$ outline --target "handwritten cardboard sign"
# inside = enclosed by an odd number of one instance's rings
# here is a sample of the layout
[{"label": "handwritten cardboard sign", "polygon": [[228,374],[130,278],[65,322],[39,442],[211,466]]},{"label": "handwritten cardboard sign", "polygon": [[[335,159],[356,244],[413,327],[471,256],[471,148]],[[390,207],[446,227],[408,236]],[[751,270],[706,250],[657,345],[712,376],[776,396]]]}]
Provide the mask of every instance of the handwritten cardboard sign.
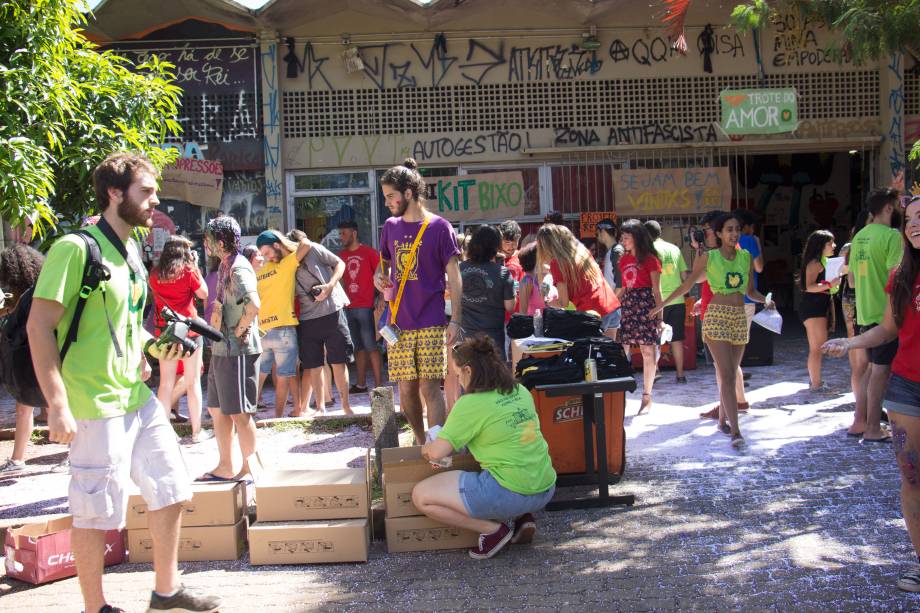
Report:
[{"label": "handwritten cardboard sign", "polygon": [[705,168],[619,169],[613,171],[614,199],[617,214],[621,217],[628,215],[642,216],[696,214],[713,210],[730,210],[732,191],[729,168],[725,167],[703,167]]},{"label": "handwritten cardboard sign", "polygon": [[774,134],[794,131],[798,126],[796,89],[759,89],[733,90],[727,89],[720,92],[721,110],[721,126],[725,133],[731,135],[760,134]]},{"label": "handwritten cardboard sign", "polygon": [[169,198],[208,208],[219,209],[223,190],[223,167],[221,162],[212,160],[180,159],[173,164],[163,169],[159,183],[160,187],[159,194],[161,198]]},{"label": "handwritten cardboard sign", "polygon": [[583,239],[586,238],[596,238],[597,234],[596,227],[597,223],[604,220],[610,220],[616,223],[617,213],[610,211],[605,212],[584,212],[580,214],[580,228],[579,237]]},{"label": "handwritten cardboard sign", "polygon": [[431,178],[427,179],[428,189],[428,209],[452,222],[505,220],[523,215],[526,198],[522,173],[518,171]]}]

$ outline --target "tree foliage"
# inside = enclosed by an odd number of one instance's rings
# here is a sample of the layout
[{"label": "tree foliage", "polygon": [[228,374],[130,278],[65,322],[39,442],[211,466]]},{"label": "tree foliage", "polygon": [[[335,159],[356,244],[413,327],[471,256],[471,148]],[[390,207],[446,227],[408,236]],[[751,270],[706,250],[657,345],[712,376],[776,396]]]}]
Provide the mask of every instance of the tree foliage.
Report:
[{"label": "tree foliage", "polygon": [[[733,9],[731,23],[737,30],[745,31],[762,28],[777,9],[796,9],[803,17],[818,20],[839,33],[843,43],[830,51],[845,54],[855,63],[883,60],[895,52],[908,52],[920,64],[920,0],[770,0],[749,0]],[[910,160],[920,162],[920,140],[912,146]]]},{"label": "tree foliage", "polygon": [[78,31],[86,24],[84,0],[1,0],[0,5],[0,216],[15,226],[28,219],[39,235],[62,222],[73,222],[94,212],[91,171],[109,152],[125,149],[144,151],[160,168],[175,155],[156,146],[182,130],[175,119],[181,90],[173,84],[172,64],[158,61],[155,56],[139,66],[111,52],[101,52]]}]

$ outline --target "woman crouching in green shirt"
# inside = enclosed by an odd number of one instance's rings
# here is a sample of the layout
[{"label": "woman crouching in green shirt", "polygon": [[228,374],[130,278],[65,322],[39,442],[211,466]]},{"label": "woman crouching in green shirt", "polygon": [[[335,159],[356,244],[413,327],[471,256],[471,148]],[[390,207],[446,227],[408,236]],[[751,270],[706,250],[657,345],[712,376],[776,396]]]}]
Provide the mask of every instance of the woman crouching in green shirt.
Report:
[{"label": "woman crouching in green shirt", "polygon": [[429,477],[415,486],[412,498],[416,507],[426,515],[440,522],[480,533],[479,546],[469,550],[470,556],[476,559],[491,558],[508,543],[530,543],[536,529],[533,513],[543,509],[554,495],[556,478],[530,393],[515,381],[490,338],[479,335],[454,346],[453,356],[465,394],[459,398],[437,438],[423,446],[422,455],[431,462],[437,461],[466,446],[483,468],[482,472],[449,471]]}]

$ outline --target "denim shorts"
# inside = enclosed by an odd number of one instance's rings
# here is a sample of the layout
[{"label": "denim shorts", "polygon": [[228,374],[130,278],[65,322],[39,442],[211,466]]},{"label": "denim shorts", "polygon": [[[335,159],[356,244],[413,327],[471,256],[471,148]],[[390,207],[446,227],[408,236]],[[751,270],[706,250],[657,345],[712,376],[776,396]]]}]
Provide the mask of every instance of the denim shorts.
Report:
[{"label": "denim shorts", "polygon": [[910,380],[893,373],[892,372],[889,379],[883,404],[884,408],[889,411],[900,414],[916,417],[920,417],[920,382]]},{"label": "denim shorts", "polygon": [[602,319],[601,329],[604,331],[608,329],[619,329],[621,324],[622,308],[617,308],[617,309],[605,315]]},{"label": "denim shorts", "polygon": [[355,351],[377,351],[375,322],[372,308],[347,308],[345,313],[349,330]]},{"label": "denim shorts", "polygon": [[277,364],[277,377],[290,377],[295,376],[298,356],[297,326],[280,326],[271,329],[261,338],[262,348],[260,372],[266,375],[271,373],[273,365]]},{"label": "denim shorts", "polygon": [[519,494],[505,488],[493,478],[488,470],[480,472],[462,472],[459,481],[460,496],[469,515],[474,518],[501,521],[510,520],[526,513],[534,513],[543,509],[552,498],[555,492],[555,484],[544,492],[532,495]]}]

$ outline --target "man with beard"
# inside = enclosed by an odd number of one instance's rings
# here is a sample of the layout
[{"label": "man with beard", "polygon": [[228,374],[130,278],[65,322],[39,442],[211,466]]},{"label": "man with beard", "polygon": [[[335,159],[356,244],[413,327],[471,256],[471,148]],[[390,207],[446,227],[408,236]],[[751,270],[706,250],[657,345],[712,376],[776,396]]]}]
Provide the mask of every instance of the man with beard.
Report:
[{"label": "man with beard", "polygon": [[109,276],[87,297],[77,337],[70,345],[63,364],[60,356],[82,289],[87,250],[81,237],[65,236],[52,246],[35,288],[27,329],[36,373],[48,405],[50,440],[70,446],[71,476],[69,500],[73,521],[71,540],[86,611],[108,613],[122,610],[107,604],[102,587],[106,531],[124,527],[130,480],[137,485],[149,506],[148,523],[154,545],[155,586],[148,611],[216,611],[221,603],[219,598],[199,595],[179,584],[177,557],[181,504],[191,499],[190,482],[174,431],[152,392],[143,382],[151,373],[143,353],[160,360],[183,358],[180,346],[158,345],[142,326],[147,280],[136,243],[129,238],[136,227],[151,228],[153,208],[158,205],[156,170],[145,157],[128,153],[116,153],[106,158],[93,172],[94,191],[102,214],[98,224],[85,230],[97,244]]},{"label": "man with beard", "polygon": [[[259,313],[259,328],[264,334],[261,340],[262,350],[258,387],[260,391],[272,369],[276,365],[273,384],[275,388],[275,417],[282,417],[290,386],[297,374],[298,347],[297,332],[297,318],[294,311],[295,283],[297,268],[311,245],[305,240],[298,243],[289,240],[277,230],[264,230],[257,238],[256,245],[264,259],[264,263],[256,273],[259,298],[261,303]],[[301,410],[299,394],[295,394],[293,416],[300,416]]]},{"label": "man with beard", "polygon": [[[860,327],[860,333],[864,333],[881,323],[888,300],[885,287],[891,272],[900,263],[903,253],[903,243],[900,231],[901,219],[899,210],[898,192],[890,188],[876,189],[868,196],[867,207],[871,216],[870,222],[852,238],[849,260],[855,281],[857,323]],[[862,442],[891,442],[891,436],[880,425],[882,403],[893,359],[897,352],[898,342],[897,338],[887,343],[868,350],[869,365],[857,388],[853,390],[856,401],[854,421],[847,432],[853,436],[862,435]]]},{"label": "man with beard", "polygon": [[[458,263],[459,251],[453,229],[446,220],[427,211],[423,205],[425,185],[414,159],[409,158],[401,165],[390,168],[381,178],[380,182],[386,205],[393,216],[384,223],[380,239],[381,265],[374,277],[375,285],[390,303],[387,322],[396,339],[390,344],[388,362],[390,379],[398,382],[401,409],[409,421],[418,443],[425,442],[425,425],[423,420],[421,398],[426,399],[428,426],[443,425],[445,416],[445,401],[439,385],[446,375],[446,349],[460,340],[462,316],[462,285]],[[450,292],[452,315],[450,323],[445,327],[445,272]]]},{"label": "man with beard", "polygon": [[500,252],[504,257],[504,265],[511,274],[512,279],[517,283],[523,278],[523,270],[518,258],[518,248],[521,237],[521,229],[518,223],[514,219],[510,219],[502,222],[499,226],[499,230],[501,234],[501,245]]},{"label": "man with beard", "polygon": [[355,347],[357,381],[349,391],[353,393],[363,393],[367,392],[366,381],[367,362],[371,362],[375,386],[380,386],[382,382],[382,360],[376,342],[374,315],[375,289],[373,283],[373,277],[380,260],[378,252],[360,242],[358,234],[358,225],[353,219],[338,223],[338,232],[343,248],[338,255],[345,263],[345,273],[341,282],[350,302],[345,312],[352,340]]}]

